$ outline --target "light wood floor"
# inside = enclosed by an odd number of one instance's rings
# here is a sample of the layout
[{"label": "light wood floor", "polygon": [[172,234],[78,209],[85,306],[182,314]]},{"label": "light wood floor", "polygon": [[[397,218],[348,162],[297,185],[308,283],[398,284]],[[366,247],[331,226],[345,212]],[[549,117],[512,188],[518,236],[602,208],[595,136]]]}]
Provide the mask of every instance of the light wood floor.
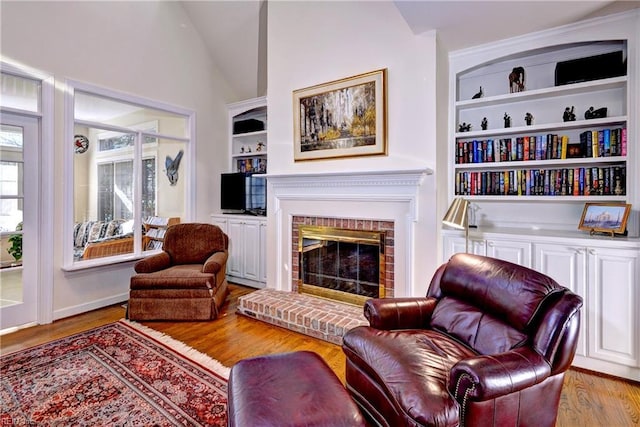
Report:
[{"label": "light wood floor", "polygon": [[[259,355],[300,350],[309,350],[320,354],[343,382],[345,359],[341,347],[261,322],[235,313],[238,297],[253,290],[241,286],[231,285],[231,294],[220,318],[211,322],[142,322],[147,326],[169,335],[214,358],[229,367],[242,359]],[[574,369],[568,371],[563,389],[557,427],[578,427],[605,426],[609,427],[640,426],[640,384]],[[88,313],[57,321],[52,324],[33,327],[0,337],[0,353],[4,354],[87,330],[123,318],[126,311],[120,306],[113,306]]]}]

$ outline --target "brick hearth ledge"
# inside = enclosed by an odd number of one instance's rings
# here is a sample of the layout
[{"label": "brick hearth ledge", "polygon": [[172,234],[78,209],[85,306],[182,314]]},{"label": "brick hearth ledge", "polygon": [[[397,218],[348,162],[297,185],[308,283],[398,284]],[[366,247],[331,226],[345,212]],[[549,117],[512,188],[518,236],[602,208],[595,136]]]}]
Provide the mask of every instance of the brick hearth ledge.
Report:
[{"label": "brick hearth ledge", "polygon": [[307,295],[292,292],[267,289],[258,290],[239,298],[237,312],[244,315],[281,327],[336,344],[341,346],[343,335],[349,330],[360,325],[369,325],[364,316],[362,307],[332,301]]}]

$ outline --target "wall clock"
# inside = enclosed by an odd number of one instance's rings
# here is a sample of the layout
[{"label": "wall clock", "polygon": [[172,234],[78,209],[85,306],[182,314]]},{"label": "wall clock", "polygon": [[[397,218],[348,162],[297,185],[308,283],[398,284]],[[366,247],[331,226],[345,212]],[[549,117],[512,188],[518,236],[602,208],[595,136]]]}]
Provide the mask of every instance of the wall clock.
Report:
[{"label": "wall clock", "polygon": [[89,147],[89,141],[87,137],[83,135],[75,135],[74,137],[74,141],[75,153],[81,154],[87,151]]}]

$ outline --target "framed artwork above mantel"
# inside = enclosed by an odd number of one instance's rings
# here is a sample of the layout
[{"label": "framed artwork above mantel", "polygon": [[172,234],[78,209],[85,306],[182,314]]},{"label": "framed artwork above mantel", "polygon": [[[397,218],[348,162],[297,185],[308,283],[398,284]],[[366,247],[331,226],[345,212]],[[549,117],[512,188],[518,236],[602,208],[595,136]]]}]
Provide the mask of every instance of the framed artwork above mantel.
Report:
[{"label": "framed artwork above mantel", "polygon": [[294,160],[299,161],[387,154],[386,127],[386,68],[350,77],[293,91],[294,123]]}]

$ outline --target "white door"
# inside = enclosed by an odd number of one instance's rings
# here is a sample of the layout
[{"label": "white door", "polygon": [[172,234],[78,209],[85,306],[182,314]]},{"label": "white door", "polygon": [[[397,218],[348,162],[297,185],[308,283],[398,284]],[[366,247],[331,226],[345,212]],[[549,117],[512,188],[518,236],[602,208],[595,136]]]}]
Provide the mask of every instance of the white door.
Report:
[{"label": "white door", "polygon": [[0,229],[2,253],[0,257],[2,264],[0,270],[0,330],[37,322],[37,296],[39,276],[38,244],[39,228],[39,140],[39,120],[34,118],[11,114],[2,114],[1,121],[0,160]]}]

